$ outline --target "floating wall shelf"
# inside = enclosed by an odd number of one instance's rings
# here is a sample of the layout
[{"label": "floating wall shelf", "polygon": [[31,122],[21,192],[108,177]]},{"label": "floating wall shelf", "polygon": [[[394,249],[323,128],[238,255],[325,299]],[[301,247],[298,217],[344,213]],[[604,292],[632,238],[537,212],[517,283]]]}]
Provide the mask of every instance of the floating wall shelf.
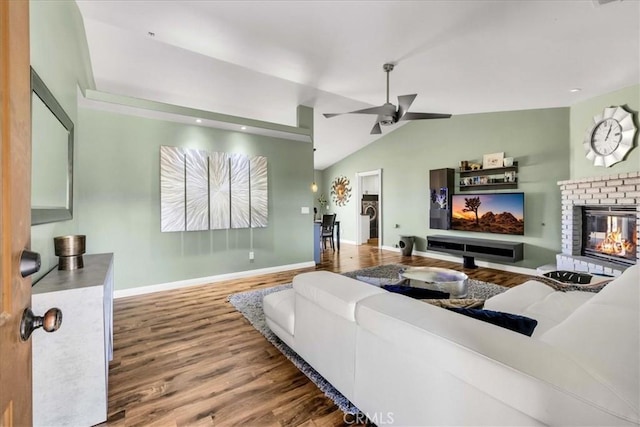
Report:
[{"label": "floating wall shelf", "polygon": [[[517,180],[518,170],[518,163],[514,162],[513,166],[493,168],[489,169],[465,170],[459,170],[460,178],[459,189],[461,192],[468,191],[487,190],[510,189],[514,189],[518,188]],[[469,183],[463,183],[467,181]]]}]

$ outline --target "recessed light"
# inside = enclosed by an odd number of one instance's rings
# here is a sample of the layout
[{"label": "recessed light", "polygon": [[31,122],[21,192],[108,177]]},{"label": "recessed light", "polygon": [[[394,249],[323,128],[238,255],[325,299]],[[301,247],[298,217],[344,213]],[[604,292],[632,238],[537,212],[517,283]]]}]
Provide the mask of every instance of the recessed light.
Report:
[{"label": "recessed light", "polygon": [[202,123],[202,120],[200,119],[196,119],[196,123]]},{"label": "recessed light", "polygon": [[241,130],[245,130],[248,128],[245,126],[241,126]]},{"label": "recessed light", "polygon": [[570,89],[571,94],[572,93],[576,93],[581,91],[581,88],[572,88],[574,89]]}]

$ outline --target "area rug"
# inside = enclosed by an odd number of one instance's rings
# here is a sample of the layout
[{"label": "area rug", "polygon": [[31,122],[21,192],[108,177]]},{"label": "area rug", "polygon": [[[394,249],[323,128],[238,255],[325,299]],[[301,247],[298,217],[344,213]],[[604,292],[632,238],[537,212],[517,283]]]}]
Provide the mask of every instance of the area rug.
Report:
[{"label": "area rug", "polygon": [[[251,324],[257,330],[303,373],[329,398],[346,414],[356,414],[360,412],[354,405],[308,364],[270,330],[266,323],[263,310],[262,301],[265,295],[291,288],[292,283],[278,286],[230,295],[228,300]],[[401,269],[406,268],[406,266],[395,264],[390,264],[344,273],[345,276],[361,280],[370,284],[379,286],[397,281]],[[469,279],[468,286],[468,298],[485,299],[503,292],[509,288],[493,284]]]}]

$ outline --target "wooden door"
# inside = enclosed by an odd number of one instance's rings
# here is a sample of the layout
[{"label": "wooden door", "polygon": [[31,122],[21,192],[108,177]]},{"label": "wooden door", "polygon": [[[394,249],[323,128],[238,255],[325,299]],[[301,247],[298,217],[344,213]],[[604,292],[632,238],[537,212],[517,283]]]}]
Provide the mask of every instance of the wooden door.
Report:
[{"label": "wooden door", "polygon": [[0,426],[27,426],[32,423],[31,364],[31,340],[21,341],[19,328],[23,310],[31,305],[31,279],[20,277],[19,260],[23,249],[28,247],[30,242],[30,182],[31,158],[30,99],[29,2],[25,0],[0,0],[0,103],[1,107],[0,136]]}]

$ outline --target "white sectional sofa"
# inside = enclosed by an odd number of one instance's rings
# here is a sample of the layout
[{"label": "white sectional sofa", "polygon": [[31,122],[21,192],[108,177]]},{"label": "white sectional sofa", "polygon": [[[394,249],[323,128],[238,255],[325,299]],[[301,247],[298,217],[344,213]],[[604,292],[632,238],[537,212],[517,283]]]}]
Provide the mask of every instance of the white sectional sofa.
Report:
[{"label": "white sectional sofa", "polygon": [[485,309],[521,314],[539,321],[531,337],[329,272],[319,271],[295,276],[292,289],[267,295],[264,299],[266,322],[274,332],[372,420],[383,420],[385,425],[562,425],[599,426],[640,424],[640,266],[633,266],[598,293],[576,292],[558,292],[540,282],[530,281],[487,300]]}]

